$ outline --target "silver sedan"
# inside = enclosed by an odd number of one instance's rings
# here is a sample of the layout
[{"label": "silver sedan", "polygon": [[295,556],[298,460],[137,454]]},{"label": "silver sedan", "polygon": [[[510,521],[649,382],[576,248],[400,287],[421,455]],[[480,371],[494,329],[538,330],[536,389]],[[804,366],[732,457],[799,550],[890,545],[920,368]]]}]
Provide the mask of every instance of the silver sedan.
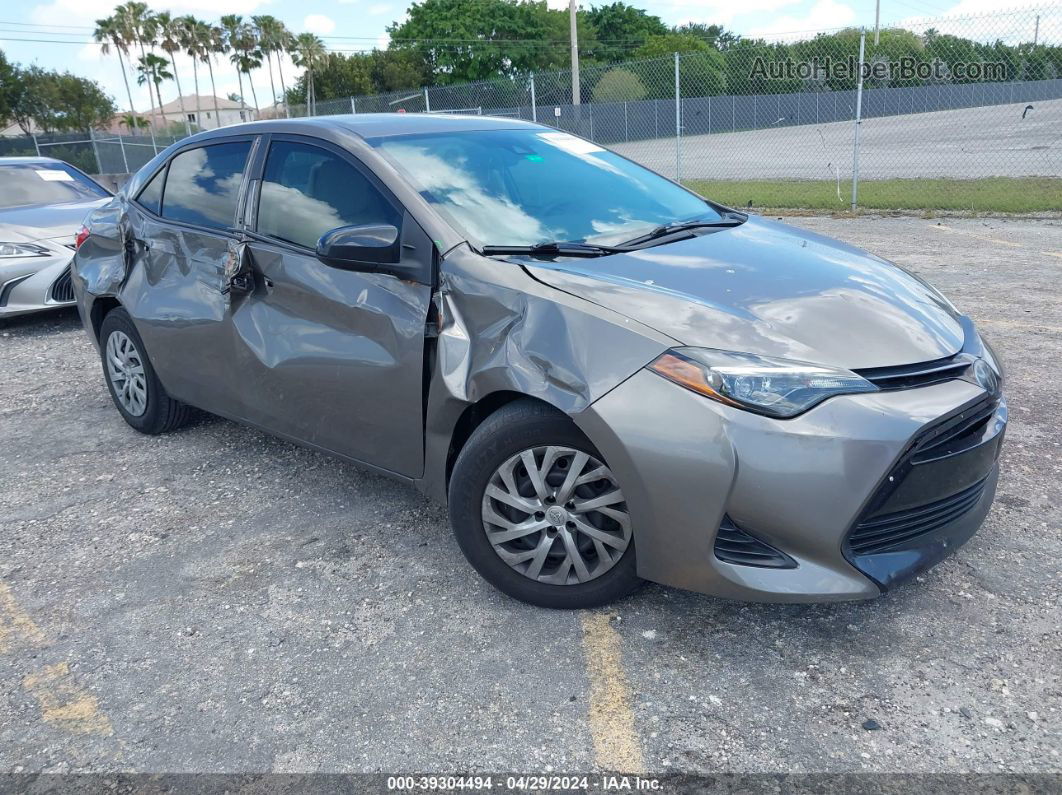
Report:
[{"label": "silver sedan", "polygon": [[74,303],[69,264],[74,253],[75,237],[86,214],[110,200],[111,194],[82,172],[66,163],[49,158],[31,157],[0,158],[0,318],[45,310]]}]

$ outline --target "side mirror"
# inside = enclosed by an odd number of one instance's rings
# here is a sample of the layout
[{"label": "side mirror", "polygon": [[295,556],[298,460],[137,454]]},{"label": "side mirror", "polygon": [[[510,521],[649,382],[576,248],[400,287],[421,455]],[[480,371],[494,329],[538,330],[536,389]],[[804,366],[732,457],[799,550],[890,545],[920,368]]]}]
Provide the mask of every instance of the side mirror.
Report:
[{"label": "side mirror", "polygon": [[351,270],[388,270],[387,265],[397,265],[401,258],[399,231],[394,225],[362,225],[340,227],[327,232],[319,239],[316,249],[316,257],[329,266]]}]

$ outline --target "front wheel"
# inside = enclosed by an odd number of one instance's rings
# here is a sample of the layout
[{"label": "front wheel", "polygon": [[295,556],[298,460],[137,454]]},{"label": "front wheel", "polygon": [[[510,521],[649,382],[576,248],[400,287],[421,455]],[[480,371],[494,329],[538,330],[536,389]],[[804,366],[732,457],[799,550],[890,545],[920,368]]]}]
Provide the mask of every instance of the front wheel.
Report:
[{"label": "front wheel", "polygon": [[635,551],[630,518],[622,490],[602,457],[568,417],[540,404],[519,401],[501,408],[474,431],[455,464],[449,487],[450,518],[457,540],[467,559],[486,580],[510,596],[538,606],[571,609],[599,606],[628,595],[642,582],[635,572]]}]

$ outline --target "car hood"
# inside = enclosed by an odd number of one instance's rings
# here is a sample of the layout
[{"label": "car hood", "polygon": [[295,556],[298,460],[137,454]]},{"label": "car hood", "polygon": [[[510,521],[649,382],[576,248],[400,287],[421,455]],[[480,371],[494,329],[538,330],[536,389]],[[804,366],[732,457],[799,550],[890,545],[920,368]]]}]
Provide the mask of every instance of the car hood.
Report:
[{"label": "car hood", "polygon": [[110,198],[101,198],[96,200],[53,205],[33,206],[0,209],[0,242],[31,242],[69,236],[71,243],[74,236],[87,215],[94,209],[108,202]]},{"label": "car hood", "polygon": [[752,353],[856,369],[923,362],[952,355],[961,349],[965,336],[956,311],[933,287],[890,262],[839,241],[751,215],[743,225],[675,243],[600,258],[523,263],[532,277],[624,315],[688,345]]}]

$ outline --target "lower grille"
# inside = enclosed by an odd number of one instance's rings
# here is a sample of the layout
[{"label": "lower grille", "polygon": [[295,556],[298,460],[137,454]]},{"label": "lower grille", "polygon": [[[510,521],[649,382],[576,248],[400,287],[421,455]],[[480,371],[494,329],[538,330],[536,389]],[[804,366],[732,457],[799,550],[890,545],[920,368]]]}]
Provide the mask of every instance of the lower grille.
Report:
[{"label": "lower grille", "polygon": [[922,463],[951,455],[976,443],[982,436],[985,428],[994,415],[1000,403],[998,395],[985,395],[982,399],[962,412],[935,426],[917,441],[910,453],[912,465]]},{"label": "lower grille", "polygon": [[731,564],[769,568],[795,568],[797,564],[791,557],[749,534],[735,525],[728,515],[724,517],[715,539],[715,554],[718,559]]},{"label": "lower grille", "polygon": [[75,300],[72,284],[72,277],[69,267],[63,273],[52,285],[50,293],[51,300],[58,302],[71,302]]},{"label": "lower grille", "polygon": [[984,492],[986,480],[982,480],[958,493],[937,501],[915,508],[877,516],[863,521],[856,525],[848,538],[849,547],[854,554],[863,555],[900,550],[916,542],[921,537],[960,518],[976,505]]}]

